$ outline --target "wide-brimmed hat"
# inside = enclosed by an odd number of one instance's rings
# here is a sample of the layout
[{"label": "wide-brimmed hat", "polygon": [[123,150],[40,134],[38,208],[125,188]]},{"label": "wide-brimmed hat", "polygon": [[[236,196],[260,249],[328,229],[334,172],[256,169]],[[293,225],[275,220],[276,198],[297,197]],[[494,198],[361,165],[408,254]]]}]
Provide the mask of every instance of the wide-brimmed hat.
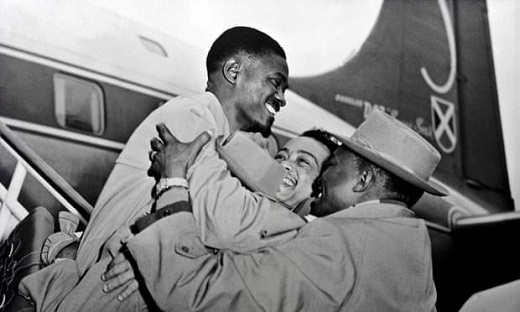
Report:
[{"label": "wide-brimmed hat", "polygon": [[407,126],[393,117],[379,110],[375,109],[357,129],[350,138],[342,136],[337,136],[338,140],[342,142],[346,147],[384,169],[415,186],[429,193],[437,195],[447,195],[448,191],[442,186],[430,180],[431,177],[441,158],[440,153],[427,141],[417,133]]}]

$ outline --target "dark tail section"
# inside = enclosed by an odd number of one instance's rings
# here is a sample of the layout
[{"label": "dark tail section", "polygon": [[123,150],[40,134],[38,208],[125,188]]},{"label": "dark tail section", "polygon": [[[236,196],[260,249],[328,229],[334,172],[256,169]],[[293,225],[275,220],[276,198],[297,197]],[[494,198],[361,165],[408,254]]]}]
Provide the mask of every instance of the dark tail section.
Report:
[{"label": "dark tail section", "polygon": [[385,0],[377,21],[368,38],[356,55],[343,66],[333,71],[313,77],[292,78],[290,82],[292,90],[350,123],[357,126],[373,108],[382,109],[408,124],[427,139],[442,152],[443,159],[438,170],[437,178],[490,211],[505,211],[513,209],[507,174],[487,15],[486,0],[469,1],[431,0]]},{"label": "dark tail section", "polygon": [[458,53],[458,95],[461,124],[461,144],[463,178],[467,184],[476,186],[477,191],[481,190],[480,194],[496,201],[502,211],[514,208],[511,198],[507,172],[497,93],[486,1],[456,1],[454,9],[456,16],[455,25]]}]

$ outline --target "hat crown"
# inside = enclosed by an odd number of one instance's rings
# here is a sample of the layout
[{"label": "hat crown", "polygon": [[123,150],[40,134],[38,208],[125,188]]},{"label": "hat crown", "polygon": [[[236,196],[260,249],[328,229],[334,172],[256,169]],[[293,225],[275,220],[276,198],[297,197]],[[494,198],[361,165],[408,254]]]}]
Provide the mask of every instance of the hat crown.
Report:
[{"label": "hat crown", "polygon": [[351,137],[351,140],[398,165],[403,169],[413,174],[427,182],[433,173],[441,158],[440,154],[432,145],[416,132],[393,117],[378,110],[374,110],[369,116],[358,128]]}]

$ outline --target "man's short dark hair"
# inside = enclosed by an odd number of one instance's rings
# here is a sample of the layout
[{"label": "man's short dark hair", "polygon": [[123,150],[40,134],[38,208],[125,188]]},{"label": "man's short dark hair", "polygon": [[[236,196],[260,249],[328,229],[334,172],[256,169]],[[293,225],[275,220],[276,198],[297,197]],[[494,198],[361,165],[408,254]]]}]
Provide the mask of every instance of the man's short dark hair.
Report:
[{"label": "man's short dark hair", "polygon": [[263,56],[273,54],[281,56],[282,58],[286,59],[286,55],[282,47],[272,38],[268,35],[256,29],[249,27],[238,26],[228,29],[217,38],[209,50],[206,61],[207,73],[212,73],[219,69],[222,63],[228,58],[241,52],[251,55],[258,56]]},{"label": "man's short dark hair", "polygon": [[356,166],[359,172],[363,171],[370,167],[376,176],[377,183],[381,183],[381,187],[384,189],[385,197],[380,199],[390,199],[402,202],[410,209],[420,198],[424,194],[423,190],[409,183],[386,170],[380,167],[363,157],[353,152]]}]

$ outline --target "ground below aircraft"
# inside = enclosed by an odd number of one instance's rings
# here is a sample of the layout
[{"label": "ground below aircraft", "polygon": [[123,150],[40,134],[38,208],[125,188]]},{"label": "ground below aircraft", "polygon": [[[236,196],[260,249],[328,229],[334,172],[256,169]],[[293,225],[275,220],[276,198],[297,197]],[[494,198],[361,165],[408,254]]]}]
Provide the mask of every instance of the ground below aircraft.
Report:
[{"label": "ground below aircraft", "polygon": [[[429,0],[421,1],[385,0],[376,23],[360,50],[341,67],[320,75],[309,77],[290,77],[290,89],[287,93],[288,105],[277,118],[273,132],[281,142],[313,126],[344,134],[350,134],[372,109],[382,109],[411,126],[441,151],[443,159],[434,178],[450,190],[450,196],[441,199],[425,195],[415,208],[416,215],[427,221],[432,241],[435,279],[438,291],[438,311],[455,311],[473,292],[519,278],[518,259],[508,239],[519,235],[520,215],[514,211],[507,175],[485,1]],[[16,165],[22,161],[11,154],[7,142],[0,149],[0,204],[0,234],[4,238],[25,214],[22,208],[47,207],[56,217],[57,211],[68,207],[50,189],[55,188],[87,221],[89,206],[93,205],[118,155],[132,131],[147,114],[172,97],[202,91],[205,83],[204,52],[186,43],[107,11],[84,4],[55,1],[34,2],[7,0],[0,5],[0,118],[21,140],[41,161],[29,162],[28,166],[38,168],[42,163],[49,164],[50,170],[35,170],[42,178],[26,174]],[[50,186],[40,186],[42,181],[51,181]],[[52,12],[52,19],[40,12]]]}]

